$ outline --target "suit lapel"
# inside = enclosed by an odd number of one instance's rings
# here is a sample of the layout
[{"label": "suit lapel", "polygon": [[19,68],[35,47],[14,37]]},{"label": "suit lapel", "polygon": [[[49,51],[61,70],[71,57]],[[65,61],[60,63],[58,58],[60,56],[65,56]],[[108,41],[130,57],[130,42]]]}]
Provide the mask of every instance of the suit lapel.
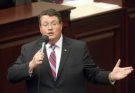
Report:
[{"label": "suit lapel", "polygon": [[70,47],[70,46],[65,38],[63,38],[63,44],[62,48],[61,59],[59,68],[57,78],[57,83],[61,77],[60,77],[62,73],[64,66],[67,61],[67,59],[70,53],[71,48]]}]

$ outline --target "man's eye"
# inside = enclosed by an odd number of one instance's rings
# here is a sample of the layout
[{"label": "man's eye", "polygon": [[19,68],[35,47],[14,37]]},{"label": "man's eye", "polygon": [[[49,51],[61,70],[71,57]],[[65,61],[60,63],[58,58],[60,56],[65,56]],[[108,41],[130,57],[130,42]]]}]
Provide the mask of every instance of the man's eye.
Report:
[{"label": "man's eye", "polygon": [[49,25],[47,24],[43,24],[43,26],[47,27]]},{"label": "man's eye", "polygon": [[52,25],[57,25],[57,23],[52,23]]}]

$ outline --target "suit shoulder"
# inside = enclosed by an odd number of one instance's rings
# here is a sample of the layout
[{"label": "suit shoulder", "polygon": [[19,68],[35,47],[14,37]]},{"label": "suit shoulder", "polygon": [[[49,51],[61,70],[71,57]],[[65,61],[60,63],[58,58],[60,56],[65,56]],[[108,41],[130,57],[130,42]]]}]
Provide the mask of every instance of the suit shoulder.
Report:
[{"label": "suit shoulder", "polygon": [[68,37],[66,38],[69,42],[73,43],[84,44],[85,44],[85,42],[80,40],[69,38]]},{"label": "suit shoulder", "polygon": [[24,47],[27,48],[25,47],[30,48],[28,47],[32,48],[35,44],[36,45],[39,39],[37,40],[35,40],[27,43],[22,46],[23,49]]},{"label": "suit shoulder", "polygon": [[67,38],[68,42],[72,45],[77,46],[86,46],[86,42],[80,40],[69,38]]}]

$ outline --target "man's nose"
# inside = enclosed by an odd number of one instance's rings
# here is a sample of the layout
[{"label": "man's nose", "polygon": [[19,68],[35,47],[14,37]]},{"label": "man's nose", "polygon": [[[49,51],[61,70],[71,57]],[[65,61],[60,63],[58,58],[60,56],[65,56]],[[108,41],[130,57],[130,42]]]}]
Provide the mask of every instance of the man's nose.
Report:
[{"label": "man's nose", "polygon": [[48,26],[48,29],[52,29],[53,27],[50,23]]}]

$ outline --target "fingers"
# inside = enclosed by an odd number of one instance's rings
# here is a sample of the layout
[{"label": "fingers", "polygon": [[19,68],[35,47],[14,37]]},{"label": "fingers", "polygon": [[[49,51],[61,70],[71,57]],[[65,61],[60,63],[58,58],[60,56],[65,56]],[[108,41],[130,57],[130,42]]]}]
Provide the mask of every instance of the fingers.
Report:
[{"label": "fingers", "polygon": [[36,64],[41,64],[44,59],[44,53],[39,50],[34,56],[33,58],[33,62]]},{"label": "fingers", "polygon": [[42,62],[44,58],[44,53],[40,51],[38,51],[35,57],[36,59],[36,63],[42,63]]},{"label": "fingers", "polygon": [[31,71],[40,64],[42,64],[42,63],[44,59],[44,53],[39,50],[34,56],[32,60],[31,62],[30,60],[29,67],[30,72]]},{"label": "fingers", "polygon": [[120,67],[121,60],[119,58],[115,66],[116,67]]},{"label": "fingers", "polygon": [[130,67],[124,67],[125,70],[133,70],[133,67],[129,66]]},{"label": "fingers", "polygon": [[124,69],[124,73],[128,75],[129,74],[134,70],[133,67],[129,66],[131,67],[125,67]]}]

